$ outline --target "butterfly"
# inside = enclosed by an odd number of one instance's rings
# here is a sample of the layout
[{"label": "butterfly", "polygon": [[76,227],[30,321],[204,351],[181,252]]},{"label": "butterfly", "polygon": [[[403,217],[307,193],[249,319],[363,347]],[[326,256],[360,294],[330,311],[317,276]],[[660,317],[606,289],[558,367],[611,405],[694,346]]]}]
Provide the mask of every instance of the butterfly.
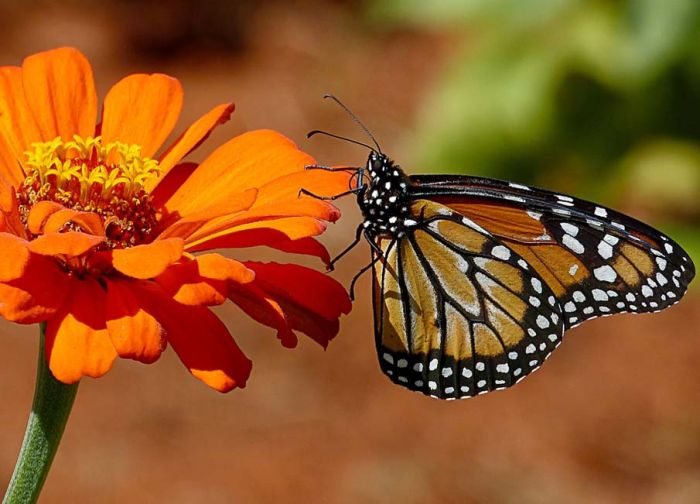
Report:
[{"label": "butterfly", "polygon": [[696,271],[687,253],[669,237],[636,219],[600,205],[543,189],[488,178],[453,175],[408,175],[383,152],[369,130],[336,97],[326,94],[348,112],[374,142],[373,146],[321,131],[312,131],[308,136],[321,133],[363,145],[371,150],[365,167],[353,168],[349,191],[328,200],[355,193],[363,218],[354,242],[333,261],[337,261],[364,238],[371,246],[372,260],[352,281],[351,294],[358,276],[371,267],[373,274],[373,304],[375,343],[381,369],[395,384],[441,399],[465,398],[512,386],[539,367],[560,344],[565,332],[587,320],[619,313],[657,312],[680,301]]}]

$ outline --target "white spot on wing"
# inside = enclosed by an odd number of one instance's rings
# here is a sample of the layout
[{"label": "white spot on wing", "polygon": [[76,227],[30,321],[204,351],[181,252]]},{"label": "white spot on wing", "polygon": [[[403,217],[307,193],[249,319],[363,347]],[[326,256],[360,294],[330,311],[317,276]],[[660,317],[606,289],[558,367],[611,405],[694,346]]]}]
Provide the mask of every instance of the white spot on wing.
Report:
[{"label": "white spot on wing", "polygon": [[615,281],[617,277],[617,274],[613,268],[609,265],[603,265],[593,270],[595,278],[601,281],[610,283]]}]

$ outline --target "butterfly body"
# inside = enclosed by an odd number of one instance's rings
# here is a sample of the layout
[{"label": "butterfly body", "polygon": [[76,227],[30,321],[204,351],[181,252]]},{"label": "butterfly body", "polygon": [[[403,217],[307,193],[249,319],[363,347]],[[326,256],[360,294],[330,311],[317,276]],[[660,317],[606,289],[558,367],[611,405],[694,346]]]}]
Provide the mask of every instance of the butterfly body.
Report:
[{"label": "butterfly body", "polygon": [[560,344],[565,331],[588,319],[624,312],[638,313],[658,311],[678,301],[694,275],[694,265],[679,245],[646,224],[599,205],[549,191],[487,178],[463,176],[408,176],[384,154],[372,152],[358,179],[358,203],[363,215],[364,236],[373,247],[375,341],[381,368],[395,383],[436,398],[453,399],[468,397],[511,386],[539,367]]},{"label": "butterfly body", "polygon": [[373,237],[392,235],[401,235],[406,227],[416,223],[409,217],[408,194],[409,180],[400,167],[383,154],[378,154],[373,152],[368,159],[366,170],[366,175],[370,182],[358,194],[358,204],[363,214],[364,219],[363,226],[366,232],[366,236]]}]

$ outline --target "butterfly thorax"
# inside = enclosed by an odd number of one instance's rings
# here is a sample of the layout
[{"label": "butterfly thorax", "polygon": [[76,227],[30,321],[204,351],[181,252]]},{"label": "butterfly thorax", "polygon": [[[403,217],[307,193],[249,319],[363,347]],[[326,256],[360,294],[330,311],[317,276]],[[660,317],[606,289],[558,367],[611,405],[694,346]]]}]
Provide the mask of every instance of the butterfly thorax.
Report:
[{"label": "butterfly thorax", "polygon": [[387,235],[401,236],[406,228],[417,223],[409,217],[409,202],[408,194],[409,180],[400,167],[385,155],[373,152],[368,159],[365,176],[370,180],[366,185],[364,190],[358,194],[358,202],[364,217],[363,227],[371,234],[376,236]]}]

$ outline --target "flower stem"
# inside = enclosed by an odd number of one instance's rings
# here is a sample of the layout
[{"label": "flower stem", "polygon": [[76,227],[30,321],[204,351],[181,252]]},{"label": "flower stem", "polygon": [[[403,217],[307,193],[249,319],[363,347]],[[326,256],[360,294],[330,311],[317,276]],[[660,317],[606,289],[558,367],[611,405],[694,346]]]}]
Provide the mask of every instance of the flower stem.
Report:
[{"label": "flower stem", "polygon": [[34,398],[22,446],[10,483],[3,500],[3,504],[15,504],[36,503],[58,447],[78,389],[78,383],[68,385],[56,380],[49,369],[45,354],[45,324],[40,325],[41,332]]}]

